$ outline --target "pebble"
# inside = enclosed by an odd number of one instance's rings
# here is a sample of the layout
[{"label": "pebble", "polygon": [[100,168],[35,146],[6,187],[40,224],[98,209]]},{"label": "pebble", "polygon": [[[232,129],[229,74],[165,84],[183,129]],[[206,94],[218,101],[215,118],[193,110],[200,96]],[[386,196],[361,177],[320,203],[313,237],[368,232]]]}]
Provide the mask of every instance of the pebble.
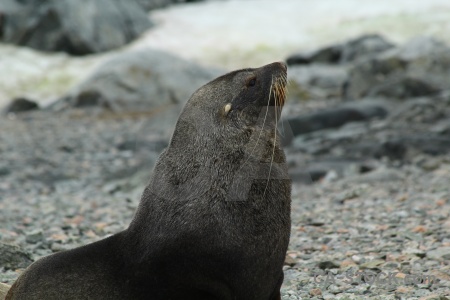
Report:
[{"label": "pebble", "polygon": [[44,239],[42,230],[37,229],[30,232],[26,233],[25,239],[27,243],[34,244],[35,244],[42,241]]},{"label": "pebble", "polygon": [[441,247],[427,252],[426,255],[429,259],[436,260],[442,260],[449,261],[450,259],[450,247]]}]

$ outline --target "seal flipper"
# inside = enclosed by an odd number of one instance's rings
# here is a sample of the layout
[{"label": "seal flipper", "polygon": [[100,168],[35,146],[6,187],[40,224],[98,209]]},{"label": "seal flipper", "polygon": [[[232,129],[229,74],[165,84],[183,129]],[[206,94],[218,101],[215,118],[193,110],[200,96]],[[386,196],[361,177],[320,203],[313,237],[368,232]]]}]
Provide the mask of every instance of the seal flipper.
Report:
[{"label": "seal flipper", "polygon": [[40,259],[31,265],[18,279],[11,288],[5,299],[11,300],[15,299],[38,300],[44,299],[48,300],[67,299],[65,300],[86,299],[132,299],[126,296],[129,292],[123,283],[120,274],[122,269],[120,252],[116,250],[120,247],[119,239],[120,233],[103,240],[72,250],[60,252]]}]

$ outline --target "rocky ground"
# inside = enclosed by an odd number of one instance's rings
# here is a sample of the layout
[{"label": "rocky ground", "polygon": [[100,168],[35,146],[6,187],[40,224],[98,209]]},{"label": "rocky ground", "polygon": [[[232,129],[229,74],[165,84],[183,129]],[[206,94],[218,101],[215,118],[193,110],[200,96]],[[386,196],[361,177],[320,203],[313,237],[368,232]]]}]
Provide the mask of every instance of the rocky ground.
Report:
[{"label": "rocky ground", "polygon": [[[450,289],[449,267],[450,243],[449,203],[450,161],[448,157],[433,157],[422,155],[415,163],[393,169],[387,167],[359,176],[352,175],[334,182],[332,175],[311,186],[294,184],[292,217],[293,221],[291,242],[285,268],[286,276],[283,299],[385,299],[444,299]],[[1,282],[12,282],[24,267],[41,256],[91,242],[125,228],[130,221],[157,154],[166,144],[157,137],[145,135],[147,115],[131,118],[111,115],[100,118],[88,114],[73,112],[55,119],[44,113],[36,113],[13,120],[5,120],[0,123],[8,134],[1,134],[2,157],[7,157],[8,165],[2,165],[1,240],[0,264],[3,268]],[[370,281],[372,273],[398,274],[390,281],[370,283],[358,282],[358,275],[348,275],[355,281],[352,285],[344,275],[359,272]],[[405,280],[411,276],[433,278],[433,282],[416,284]],[[328,271],[330,284],[326,283]]]},{"label": "rocky ground", "polygon": [[[450,192],[450,158],[446,156],[433,156],[421,154],[414,162],[394,167],[380,160],[377,170],[361,174],[349,174],[340,179],[332,172],[312,185],[294,183],[292,205],[292,235],[285,268],[286,277],[283,288],[283,299],[447,299],[450,295]],[[48,254],[92,242],[125,228],[131,219],[158,153],[167,143],[154,133],[148,115],[127,116],[112,114],[94,114],[75,110],[61,114],[56,118],[48,112],[27,113],[1,120],[0,149],[3,160],[0,168],[1,180],[0,250],[1,282],[12,283],[21,271],[34,260]]]}]

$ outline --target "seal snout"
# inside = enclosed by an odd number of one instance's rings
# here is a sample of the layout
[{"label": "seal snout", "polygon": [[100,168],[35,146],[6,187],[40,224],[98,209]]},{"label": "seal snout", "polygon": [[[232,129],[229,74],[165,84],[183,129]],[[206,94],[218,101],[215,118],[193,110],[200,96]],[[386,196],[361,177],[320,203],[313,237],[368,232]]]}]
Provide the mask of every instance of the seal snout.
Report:
[{"label": "seal snout", "polygon": [[287,65],[283,62],[274,62],[268,66],[271,74],[271,78],[269,94],[270,100],[268,105],[278,107],[283,107],[285,102],[287,90],[286,85],[287,87]]},{"label": "seal snout", "polygon": [[287,66],[284,62],[280,61],[278,62],[273,63],[278,66],[278,67],[282,69],[286,72],[287,70]]}]

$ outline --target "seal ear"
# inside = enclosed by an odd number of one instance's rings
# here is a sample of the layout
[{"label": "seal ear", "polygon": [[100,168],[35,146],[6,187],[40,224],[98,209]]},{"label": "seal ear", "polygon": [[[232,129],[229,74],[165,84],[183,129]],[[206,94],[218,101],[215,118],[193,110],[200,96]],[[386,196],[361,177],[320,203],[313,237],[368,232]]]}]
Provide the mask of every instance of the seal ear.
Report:
[{"label": "seal ear", "polygon": [[230,111],[232,107],[231,103],[229,103],[225,105],[224,108],[224,114],[225,116],[228,115],[228,114]]}]

